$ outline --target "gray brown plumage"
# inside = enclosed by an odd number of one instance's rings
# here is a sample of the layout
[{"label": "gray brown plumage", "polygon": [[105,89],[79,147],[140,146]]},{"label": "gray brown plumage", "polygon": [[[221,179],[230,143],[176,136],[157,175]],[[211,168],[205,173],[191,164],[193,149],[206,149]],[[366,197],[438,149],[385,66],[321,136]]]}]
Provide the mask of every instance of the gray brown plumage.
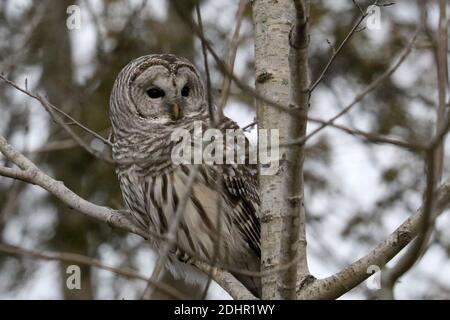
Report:
[{"label": "gray brown plumage", "polygon": [[[189,174],[192,168],[189,164],[175,165],[171,158],[171,152],[177,142],[171,141],[170,136],[175,129],[184,128],[192,132],[194,121],[200,121],[205,128],[211,126],[204,86],[195,67],[187,60],[171,55],[148,55],[131,61],[118,75],[113,88],[110,101],[110,115],[113,131],[113,156],[117,163],[117,173],[125,203],[141,226],[153,232],[163,234],[167,232],[181,197],[185,194]],[[196,271],[187,264],[178,262],[188,260],[186,252],[191,253],[204,260],[212,261],[218,233],[217,227],[217,198],[221,198],[221,248],[217,256],[217,265],[232,267],[232,273],[255,295],[260,296],[260,277],[245,276],[233,271],[240,270],[256,272],[260,270],[260,226],[257,214],[259,203],[256,166],[247,164],[233,164],[213,165],[201,164],[176,235],[178,245],[169,257],[170,264],[166,267],[177,276],[192,282]],[[217,112],[218,128],[222,131],[239,128],[234,122]],[[155,249],[161,248],[159,241],[154,241]],[[222,181],[222,188],[217,188],[217,181]]]}]

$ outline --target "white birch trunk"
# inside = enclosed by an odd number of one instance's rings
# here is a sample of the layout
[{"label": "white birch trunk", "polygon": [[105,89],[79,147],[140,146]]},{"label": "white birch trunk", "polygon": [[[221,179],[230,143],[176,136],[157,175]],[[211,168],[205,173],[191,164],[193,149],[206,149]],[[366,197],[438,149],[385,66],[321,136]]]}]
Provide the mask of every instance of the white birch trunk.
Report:
[{"label": "white birch trunk", "polygon": [[[309,274],[306,261],[306,245],[304,227],[303,187],[303,147],[297,146],[286,148],[280,148],[280,167],[276,175],[260,176],[261,222],[262,272],[274,270],[291,262],[290,267],[278,272],[273,272],[263,277],[263,299],[277,299],[294,298],[298,273],[302,278]],[[307,96],[308,80],[306,48],[291,50],[289,36],[296,20],[296,7],[293,0],[255,0],[253,4],[253,12],[255,39],[256,88],[259,93],[278,103],[285,105],[296,105],[301,113],[306,114],[308,102]],[[295,118],[258,100],[257,103],[258,129],[279,129],[280,144],[287,142],[292,138],[304,135],[306,128],[306,118]],[[291,73],[291,68],[294,64],[297,70]],[[292,259],[297,259],[297,263],[292,263]],[[290,89],[296,89],[295,93]],[[298,265],[300,272],[297,273]]]}]

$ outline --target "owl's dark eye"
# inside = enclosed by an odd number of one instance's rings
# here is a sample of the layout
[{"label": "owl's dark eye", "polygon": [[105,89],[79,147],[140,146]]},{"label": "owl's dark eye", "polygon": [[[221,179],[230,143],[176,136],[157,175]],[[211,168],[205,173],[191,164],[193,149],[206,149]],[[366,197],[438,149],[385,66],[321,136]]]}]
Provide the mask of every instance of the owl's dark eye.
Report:
[{"label": "owl's dark eye", "polygon": [[162,90],[158,88],[152,88],[148,90],[147,89],[147,94],[150,98],[155,99],[160,98],[165,96],[165,92]]},{"label": "owl's dark eye", "polygon": [[185,97],[189,96],[190,90],[190,88],[188,86],[184,86],[181,91],[181,95],[184,97]]}]

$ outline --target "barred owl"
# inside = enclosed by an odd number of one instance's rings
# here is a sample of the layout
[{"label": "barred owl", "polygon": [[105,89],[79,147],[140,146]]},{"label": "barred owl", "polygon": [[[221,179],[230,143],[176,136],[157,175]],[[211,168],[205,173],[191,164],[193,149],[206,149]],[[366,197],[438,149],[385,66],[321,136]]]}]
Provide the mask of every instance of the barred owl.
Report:
[{"label": "barred owl", "polygon": [[[186,59],[167,54],[143,56],[132,61],[122,69],[115,82],[110,98],[110,119],[112,123],[113,147],[113,156],[116,162],[116,171],[125,203],[140,225],[147,230],[165,235],[173,219],[180,199],[186,192],[189,174],[193,168],[191,164],[175,164],[171,157],[172,151],[178,142],[171,139],[171,134],[175,129],[182,128],[192,131],[196,120],[206,128],[210,126],[210,118],[204,85],[196,68]],[[201,164],[176,232],[176,246],[170,253],[167,268],[177,277],[182,277],[191,282],[197,278],[195,269],[187,263],[192,255],[204,261],[212,261],[215,255],[217,265],[226,267],[254,294],[259,297],[261,293],[260,277],[250,275],[260,270],[260,224],[257,214],[259,203],[256,166],[248,164],[206,164]],[[238,129],[238,125],[215,110],[219,130]],[[216,222],[218,212],[216,202],[221,198],[220,231]],[[220,238],[220,251],[214,255],[215,244]],[[153,245],[157,250],[161,248],[161,242],[153,240]],[[239,273],[238,269],[251,272],[246,274]],[[222,182],[221,188],[217,185],[218,180]]]}]

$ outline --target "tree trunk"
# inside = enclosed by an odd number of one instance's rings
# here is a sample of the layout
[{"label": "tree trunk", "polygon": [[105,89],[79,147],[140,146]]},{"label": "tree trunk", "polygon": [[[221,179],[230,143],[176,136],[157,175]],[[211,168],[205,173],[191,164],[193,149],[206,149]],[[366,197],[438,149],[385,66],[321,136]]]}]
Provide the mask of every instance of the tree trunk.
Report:
[{"label": "tree trunk", "polygon": [[[306,117],[308,106],[308,85],[307,48],[308,44],[306,10],[308,6],[299,0],[254,0],[253,5],[253,12],[255,39],[256,88],[258,92],[271,100],[296,110],[300,117],[293,117],[289,114],[260,101],[257,102],[258,129],[272,129],[279,130],[280,146],[295,138],[304,136],[306,131]],[[302,145],[287,147],[280,147],[279,169],[275,175],[260,176],[262,272],[266,272],[276,270],[283,266],[279,272],[271,272],[262,278],[263,286],[262,299],[294,299],[298,280],[306,279],[309,275],[306,257],[305,216],[303,201],[303,169],[304,149]]]}]

